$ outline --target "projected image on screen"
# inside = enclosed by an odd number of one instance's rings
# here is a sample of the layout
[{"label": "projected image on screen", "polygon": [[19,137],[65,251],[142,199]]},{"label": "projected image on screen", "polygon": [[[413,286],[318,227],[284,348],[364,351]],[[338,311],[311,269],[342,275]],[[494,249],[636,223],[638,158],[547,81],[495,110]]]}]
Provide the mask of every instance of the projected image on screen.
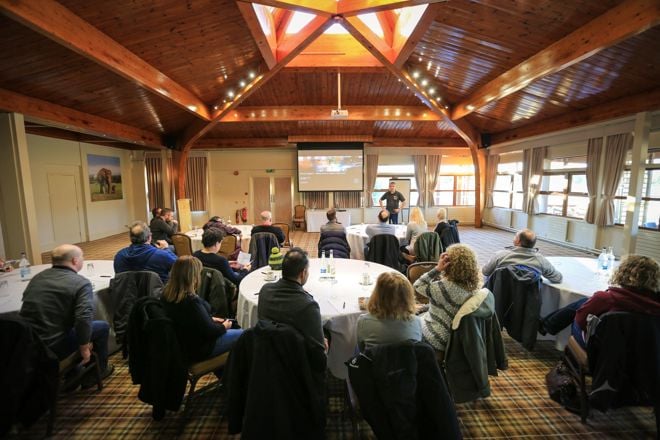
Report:
[{"label": "projected image on screen", "polygon": [[359,150],[298,150],[298,183],[300,191],[345,191],[352,190],[361,191],[363,187],[363,151]]}]

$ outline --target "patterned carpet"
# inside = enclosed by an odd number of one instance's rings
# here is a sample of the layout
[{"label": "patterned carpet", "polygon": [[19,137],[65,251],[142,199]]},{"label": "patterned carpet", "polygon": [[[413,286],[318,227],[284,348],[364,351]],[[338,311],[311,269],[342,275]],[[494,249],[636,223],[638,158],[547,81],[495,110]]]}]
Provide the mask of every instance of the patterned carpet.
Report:
[{"label": "patterned carpet", "polygon": [[[587,424],[582,424],[578,416],[567,411],[548,398],[545,383],[545,375],[561,356],[550,341],[539,341],[533,354],[523,350],[520,345],[505,335],[505,345],[509,360],[509,369],[491,380],[492,393],[489,398],[457,406],[462,432],[466,439],[503,439],[516,438],[645,439],[655,438],[655,419],[651,408],[625,408],[603,414],[594,410]],[[192,439],[238,439],[227,434],[227,423],[221,418],[225,408],[222,388],[213,387],[194,401],[188,422],[182,426],[180,413],[169,413],[163,421],[156,422],[151,419],[151,407],[137,400],[138,387],[132,385],[126,362],[117,354],[110,359],[116,367],[115,373],[106,381],[104,390],[100,393],[93,390],[78,391],[60,397],[54,438],[133,439],[179,438]],[[343,382],[329,377],[329,402],[326,434],[328,439],[353,439],[352,430],[344,399]],[[461,240],[475,247],[482,263],[495,251],[510,244],[514,234],[490,228],[477,229],[461,226]],[[110,259],[117,250],[127,245],[126,233],[81,245],[88,259]],[[295,231],[290,235],[293,242],[315,255],[318,234]],[[9,438],[31,439],[42,438],[45,432],[45,417],[30,428],[13,434]],[[539,247],[545,255],[585,255],[575,251],[539,241]],[[362,440],[375,438],[366,423],[361,423],[360,430]],[[200,386],[213,382],[212,375],[200,380]]]}]

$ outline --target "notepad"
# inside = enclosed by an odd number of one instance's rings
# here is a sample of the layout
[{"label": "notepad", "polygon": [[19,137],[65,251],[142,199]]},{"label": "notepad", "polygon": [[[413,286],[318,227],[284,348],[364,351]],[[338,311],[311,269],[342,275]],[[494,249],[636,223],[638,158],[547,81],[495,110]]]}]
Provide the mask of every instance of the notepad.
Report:
[{"label": "notepad", "polygon": [[251,263],[251,254],[240,251],[238,256],[237,258],[237,262],[242,265],[247,265]]}]

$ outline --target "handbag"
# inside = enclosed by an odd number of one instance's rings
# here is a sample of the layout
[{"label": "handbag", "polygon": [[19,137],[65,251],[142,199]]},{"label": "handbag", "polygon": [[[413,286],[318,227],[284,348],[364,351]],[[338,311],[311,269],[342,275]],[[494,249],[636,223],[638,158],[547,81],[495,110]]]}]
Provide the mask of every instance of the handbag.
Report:
[{"label": "handbag", "polygon": [[578,386],[575,380],[570,374],[568,368],[562,359],[546,374],[546,384],[548,391],[549,397],[553,400],[561,404],[563,407],[572,412],[580,413],[580,403],[577,390]]}]

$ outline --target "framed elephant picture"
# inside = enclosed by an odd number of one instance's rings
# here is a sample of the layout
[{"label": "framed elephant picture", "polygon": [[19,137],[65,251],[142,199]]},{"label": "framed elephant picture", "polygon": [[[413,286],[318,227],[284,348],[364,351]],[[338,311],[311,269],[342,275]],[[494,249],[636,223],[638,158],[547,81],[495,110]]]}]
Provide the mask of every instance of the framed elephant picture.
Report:
[{"label": "framed elephant picture", "polygon": [[91,202],[122,199],[123,197],[120,158],[116,157],[87,154],[89,181],[91,198]]}]

